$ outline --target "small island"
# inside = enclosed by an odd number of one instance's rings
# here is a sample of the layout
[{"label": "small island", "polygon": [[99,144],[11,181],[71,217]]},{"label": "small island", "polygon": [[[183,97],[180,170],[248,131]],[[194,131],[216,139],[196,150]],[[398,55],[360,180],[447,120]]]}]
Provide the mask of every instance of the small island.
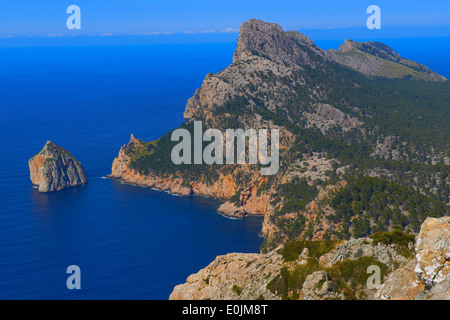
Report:
[{"label": "small island", "polygon": [[36,155],[29,160],[30,178],[33,184],[38,187],[39,192],[52,192],[66,189],[77,186],[87,184],[87,176],[85,171],[80,162],[72,156],[72,154],[63,148],[48,140],[43,149]]}]

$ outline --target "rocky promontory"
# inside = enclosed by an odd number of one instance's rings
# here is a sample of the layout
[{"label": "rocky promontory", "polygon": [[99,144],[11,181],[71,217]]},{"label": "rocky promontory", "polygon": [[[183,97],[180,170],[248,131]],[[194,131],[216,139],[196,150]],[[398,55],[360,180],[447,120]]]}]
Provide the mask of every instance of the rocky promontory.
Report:
[{"label": "rocky promontory", "polygon": [[[237,184],[230,174],[221,174],[213,184],[208,184],[204,181],[188,181],[181,177],[168,174],[166,175],[160,175],[153,172],[150,174],[144,174],[132,168],[131,163],[135,154],[144,154],[151,144],[138,139],[132,134],[130,140],[127,144],[122,146],[117,157],[113,161],[111,174],[107,176],[108,178],[117,179],[129,184],[152,188],[172,194],[183,196],[197,195],[212,198],[225,200],[230,198],[235,195],[238,188]],[[242,192],[237,203],[226,202],[217,209],[223,215],[233,218],[241,218],[248,214],[253,215],[264,215],[268,209],[268,195],[263,193],[258,195],[254,186],[253,186]],[[265,179],[260,179],[258,183],[263,183]]]},{"label": "rocky promontory", "polygon": [[87,183],[87,175],[80,162],[74,158],[72,154],[63,148],[48,140],[43,149],[36,155],[29,160],[30,178],[33,184],[37,186],[40,192],[53,192],[85,184]]}]

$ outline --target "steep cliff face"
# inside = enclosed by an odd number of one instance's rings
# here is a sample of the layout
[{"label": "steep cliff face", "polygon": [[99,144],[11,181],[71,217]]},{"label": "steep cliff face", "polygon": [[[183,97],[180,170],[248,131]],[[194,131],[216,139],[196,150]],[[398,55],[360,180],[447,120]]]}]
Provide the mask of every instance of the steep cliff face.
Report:
[{"label": "steep cliff face", "polygon": [[171,178],[170,177],[164,178],[153,175],[144,175],[130,168],[130,162],[131,158],[130,154],[134,150],[142,147],[143,143],[142,141],[136,138],[132,133],[129,143],[122,146],[119,152],[118,157],[114,159],[112,166],[112,173],[106,177],[114,179],[119,179],[126,183],[142,186],[153,187],[163,191],[167,191],[174,194],[186,196],[190,195],[192,192],[191,188],[183,187],[181,179]]},{"label": "steep cliff face", "polygon": [[[324,242],[311,242],[297,252],[297,258],[292,258],[292,252],[281,246],[266,254],[252,254],[234,253],[217,257],[210,265],[187,278],[186,283],[176,286],[170,296],[173,300],[204,299],[302,299],[306,300],[349,299],[389,299],[402,300],[425,299],[450,299],[450,276],[448,272],[450,261],[450,217],[439,218],[428,218],[423,224],[414,244],[410,236],[399,234],[386,234],[381,237],[352,239],[335,243],[334,248],[320,251],[320,247],[325,247]],[[374,271],[368,271],[370,266],[377,266],[381,272],[379,284],[370,281],[369,277]],[[369,288],[368,283],[374,285]]]},{"label": "steep cliff face", "polygon": [[292,66],[299,68],[306,65],[315,68],[323,65],[323,61],[328,59],[326,52],[318,47],[306,36],[296,31],[285,32],[280,26],[274,23],[267,23],[256,19],[252,19],[242,24],[235,53],[233,59],[234,62],[247,60],[252,56],[259,56],[276,63]]},{"label": "steep cliff face", "polygon": [[[433,240],[438,249],[446,243],[431,239],[426,226],[423,234],[415,247],[409,236],[400,236],[400,243],[396,243],[399,229],[416,234],[426,218],[449,215],[449,190],[450,182],[448,121],[450,92],[450,83],[424,66],[402,58],[392,49],[380,43],[359,43],[347,40],[338,51],[326,52],[315,45],[311,39],[296,31],[285,31],[278,25],[253,19],[242,24],[232,64],[220,72],[206,75],[202,85],[187,103],[184,116],[188,121],[180,126],[192,133],[195,121],[201,121],[204,129],[278,129],[280,133],[280,168],[275,176],[261,176],[260,165],[199,165],[174,165],[170,156],[175,144],[169,133],[154,141],[144,142],[133,137],[127,145],[123,146],[113,164],[110,177],[182,195],[195,194],[224,199],[219,211],[234,218],[250,214],[264,215],[262,233],[265,238],[261,254],[232,254],[220,257],[174,290],[171,299],[373,299],[406,299],[448,296],[447,257],[443,250],[431,251]],[[377,290],[367,289],[367,267],[377,265],[383,273],[383,286]],[[284,255],[293,242],[306,240],[312,242],[295,244],[303,249],[294,260]],[[381,239],[367,238],[374,234],[384,233]]]},{"label": "steep cliff face", "polygon": [[[202,85],[188,102],[184,114],[184,118],[205,118],[218,128],[221,122],[216,120],[217,110],[231,101],[241,100],[245,105],[245,109],[256,110],[264,106],[275,112],[286,108],[287,100],[294,99],[299,90],[306,96],[317,97],[319,92],[308,86],[309,76],[305,70],[324,70],[332,61],[328,56],[327,52],[319,48],[306,36],[296,31],[284,32],[279,25],[252,19],[242,24],[232,64],[217,74],[208,73]],[[253,125],[252,120],[246,119],[241,125]],[[253,122],[261,123],[261,118]]]},{"label": "steep cliff face", "polygon": [[[174,175],[143,174],[130,167],[130,163],[132,159],[131,154],[141,148],[145,148],[145,143],[132,135],[128,144],[121,147],[118,157],[114,159],[112,167],[112,172],[108,177],[114,179],[119,179],[126,183],[155,188],[159,190],[182,196],[197,195],[225,200],[230,198],[236,194],[238,187],[236,182],[231,174],[220,174],[212,184],[207,183],[201,180],[197,181],[187,181],[187,179]],[[217,210],[223,214],[235,218],[241,218],[247,214],[260,215],[264,215],[267,211],[268,194],[262,194],[256,195],[256,187],[250,187],[248,190],[243,192],[238,205],[236,205],[226,202]]]},{"label": "steep cliff face", "polygon": [[68,151],[58,146],[50,141],[48,141],[42,150],[36,155],[29,160],[30,178],[33,184],[39,187],[39,192],[50,192],[57,191],[80,185],[87,184],[87,176],[80,162],[73,157]]}]

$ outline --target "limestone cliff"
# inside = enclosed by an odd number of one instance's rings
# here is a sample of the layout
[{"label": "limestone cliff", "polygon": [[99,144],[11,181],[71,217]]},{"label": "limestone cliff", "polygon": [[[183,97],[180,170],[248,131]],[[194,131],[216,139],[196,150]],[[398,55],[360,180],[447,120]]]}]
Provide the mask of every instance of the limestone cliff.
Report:
[{"label": "limestone cliff", "polygon": [[[222,199],[226,202],[217,210],[227,216],[235,218],[241,218],[247,214],[260,215],[264,215],[267,211],[268,194],[264,194],[256,195],[256,187],[250,187],[242,192],[238,206],[226,201],[234,195],[235,195],[238,188],[237,184],[231,174],[222,174],[211,184],[201,181],[187,181],[181,177],[173,175],[159,175],[155,173],[149,174],[143,174],[130,167],[131,155],[137,150],[145,148],[145,143],[137,138],[136,139],[132,133],[129,143],[121,147],[118,157],[114,159],[112,167],[112,173],[107,177],[115,179],[119,179],[126,183],[142,186],[150,187],[173,194],[184,196],[195,195],[199,195],[213,198]],[[259,179],[259,183],[263,183],[264,179]]]},{"label": "limestone cliff", "polygon": [[135,170],[131,169],[129,165],[131,160],[130,153],[134,148],[140,148],[143,143],[141,140],[135,138],[132,133],[128,144],[122,146],[119,152],[118,157],[114,159],[112,166],[112,173],[106,177],[115,179],[119,179],[126,183],[142,186],[153,187],[162,191],[167,191],[174,194],[187,196],[192,193],[191,189],[182,186],[182,181],[179,179],[162,178],[154,175],[145,175],[141,174]]},{"label": "limestone cliff", "polygon": [[[439,218],[428,218],[423,224],[420,232],[415,238],[415,243],[410,241],[411,237],[404,235],[404,240],[390,242],[380,239],[394,235],[386,234],[381,237],[352,239],[334,243],[334,247],[324,250],[326,242],[312,242],[304,244],[297,253],[297,258],[292,258],[292,252],[281,246],[266,254],[254,254],[234,253],[217,257],[210,265],[187,278],[186,283],[176,286],[170,296],[173,300],[230,299],[302,299],[306,300],[347,299],[392,299],[401,300],[424,299],[450,299],[450,217]],[[371,272],[367,272],[368,266],[377,265],[381,271],[381,285],[376,284],[371,288],[367,285]],[[401,233],[397,233],[395,237],[399,240]]]},{"label": "limestone cliff", "polygon": [[87,176],[80,162],[73,157],[71,153],[64,149],[49,141],[48,141],[42,150],[36,155],[29,160],[30,178],[33,184],[38,186],[40,192],[50,192],[57,191],[85,184],[87,183]]}]

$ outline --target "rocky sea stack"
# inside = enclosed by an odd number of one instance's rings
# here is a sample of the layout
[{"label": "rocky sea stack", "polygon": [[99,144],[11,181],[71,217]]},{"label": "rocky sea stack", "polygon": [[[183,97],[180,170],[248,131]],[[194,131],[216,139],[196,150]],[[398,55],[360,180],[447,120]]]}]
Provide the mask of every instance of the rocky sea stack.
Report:
[{"label": "rocky sea stack", "polygon": [[80,162],[73,157],[71,153],[50,141],[47,142],[43,149],[36,155],[29,160],[30,178],[33,184],[39,187],[39,192],[53,192],[85,184],[87,183],[87,176]]}]

